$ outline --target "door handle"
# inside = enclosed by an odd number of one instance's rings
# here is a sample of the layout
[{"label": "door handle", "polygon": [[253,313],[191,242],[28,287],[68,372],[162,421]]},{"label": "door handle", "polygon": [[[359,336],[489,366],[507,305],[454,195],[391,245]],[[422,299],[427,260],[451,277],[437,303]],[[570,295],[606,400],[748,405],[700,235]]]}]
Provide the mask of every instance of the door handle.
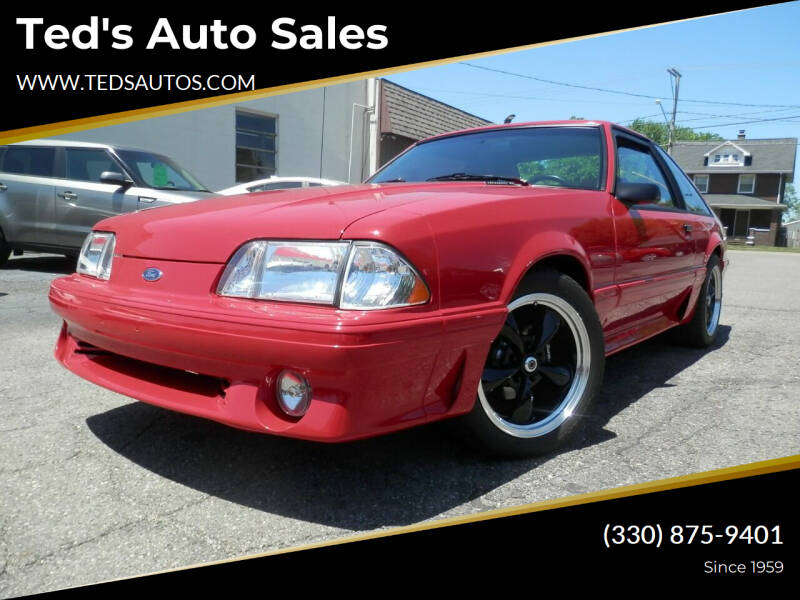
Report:
[{"label": "door handle", "polygon": [[692,225],[687,223],[684,223],[682,227],[686,233],[690,233],[692,230]]},{"label": "door handle", "polygon": [[57,197],[58,196],[66,200],[73,200],[78,198],[77,194],[70,191],[64,191],[66,192],[57,193]]},{"label": "door handle", "polygon": [[7,189],[7,185],[0,183],[0,191],[6,191]]}]

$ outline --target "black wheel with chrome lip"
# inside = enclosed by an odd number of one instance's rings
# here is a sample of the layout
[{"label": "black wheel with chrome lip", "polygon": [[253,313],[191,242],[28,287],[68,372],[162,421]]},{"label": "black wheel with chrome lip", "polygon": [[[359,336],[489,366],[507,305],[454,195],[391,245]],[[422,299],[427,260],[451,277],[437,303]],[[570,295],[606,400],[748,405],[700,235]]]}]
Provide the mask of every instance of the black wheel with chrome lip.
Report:
[{"label": "black wheel with chrome lip", "polygon": [[718,256],[714,253],[708,261],[705,279],[697,300],[691,321],[676,330],[677,339],[695,347],[707,347],[714,343],[717,335],[722,303],[722,273]]},{"label": "black wheel with chrome lip", "polygon": [[547,452],[562,444],[587,409],[601,381],[604,364],[602,328],[591,300],[581,286],[571,278],[557,271],[543,270],[535,273],[523,283],[508,306],[508,314],[505,324],[491,346],[484,366],[475,407],[465,420],[478,441],[493,453],[508,456],[526,456]]}]

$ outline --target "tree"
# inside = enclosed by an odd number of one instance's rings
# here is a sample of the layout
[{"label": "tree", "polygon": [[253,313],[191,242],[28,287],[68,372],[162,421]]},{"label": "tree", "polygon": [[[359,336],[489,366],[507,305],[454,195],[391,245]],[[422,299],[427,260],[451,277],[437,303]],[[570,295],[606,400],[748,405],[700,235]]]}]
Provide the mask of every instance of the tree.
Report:
[{"label": "tree", "polygon": [[[542,178],[542,183],[554,185],[566,185],[590,189],[598,187],[600,172],[600,158],[597,154],[589,156],[576,156],[547,159],[518,164],[519,176],[526,181]],[[558,177],[563,183],[552,179],[548,180],[547,177]]]},{"label": "tree", "polygon": [[[646,121],[642,119],[635,119],[628,127],[646,136],[664,148],[667,147],[669,139],[669,127],[666,123],[662,123],[654,121]],[[687,127],[676,127],[674,141],[714,141],[718,140],[722,141],[724,138],[714,133],[703,133],[697,132]]]},{"label": "tree", "polygon": [[788,208],[784,213],[783,218],[784,223],[799,219],[800,219],[800,195],[799,197],[793,184],[786,184],[784,193],[783,202]]}]

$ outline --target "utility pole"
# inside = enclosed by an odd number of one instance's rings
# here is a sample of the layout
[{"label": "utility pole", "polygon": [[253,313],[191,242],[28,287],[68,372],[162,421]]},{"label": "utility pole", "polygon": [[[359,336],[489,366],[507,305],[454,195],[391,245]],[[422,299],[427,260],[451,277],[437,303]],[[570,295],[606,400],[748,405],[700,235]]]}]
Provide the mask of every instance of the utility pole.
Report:
[{"label": "utility pole", "polygon": [[673,85],[673,109],[671,122],[669,130],[668,155],[672,153],[673,143],[675,136],[675,125],[677,110],[679,90],[681,75],[675,68],[671,68],[666,71],[671,75],[674,82]]},{"label": "utility pole", "polygon": [[667,125],[668,136],[668,140],[667,149],[668,153],[670,152],[671,142],[671,127],[670,122],[663,107],[661,99],[656,99],[655,102],[659,107],[662,113],[664,120],[666,127]]}]

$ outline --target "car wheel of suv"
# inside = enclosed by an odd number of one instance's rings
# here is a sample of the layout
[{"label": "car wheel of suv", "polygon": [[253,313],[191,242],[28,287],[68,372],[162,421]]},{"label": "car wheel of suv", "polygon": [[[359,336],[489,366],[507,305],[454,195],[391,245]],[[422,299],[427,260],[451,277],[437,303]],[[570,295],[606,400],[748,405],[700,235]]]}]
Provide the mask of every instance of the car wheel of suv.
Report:
[{"label": "car wheel of suv", "polygon": [[702,348],[710,346],[715,341],[718,329],[722,300],[722,275],[718,256],[714,253],[709,260],[705,279],[696,303],[691,321],[677,330],[679,340],[693,346]]},{"label": "car wheel of suv", "polygon": [[474,438],[493,454],[522,457],[549,452],[563,443],[586,412],[601,382],[604,368],[604,348],[602,327],[591,299],[575,280],[557,271],[541,270],[525,280],[508,306],[508,315],[502,330],[492,344],[485,363],[474,409],[463,419]]},{"label": "car wheel of suv", "polygon": [[11,247],[7,245],[2,231],[0,231],[0,267],[4,266],[8,259],[12,251]]}]

